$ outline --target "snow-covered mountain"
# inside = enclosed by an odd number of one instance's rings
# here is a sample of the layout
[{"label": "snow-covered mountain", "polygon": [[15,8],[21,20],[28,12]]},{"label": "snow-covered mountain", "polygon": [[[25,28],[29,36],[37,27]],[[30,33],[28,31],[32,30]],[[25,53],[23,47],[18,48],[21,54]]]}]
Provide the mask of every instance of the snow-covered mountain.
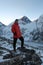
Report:
[{"label": "snow-covered mountain", "polygon": [[38,19],[33,22],[36,22],[36,26],[38,33],[39,38],[42,40],[43,40],[43,15],[41,15]]},{"label": "snow-covered mountain", "polygon": [[26,23],[30,23],[31,21],[28,17],[24,16],[20,19]]},{"label": "snow-covered mountain", "polygon": [[[33,22],[32,22],[25,16],[20,19],[19,20],[19,25],[21,29],[21,31],[24,37],[25,41],[30,41],[37,40],[41,40],[39,41],[43,40],[43,23],[42,25],[43,21],[43,16],[41,16],[36,20]],[[14,22],[13,22],[10,24],[5,28],[4,29],[4,35],[3,36],[8,38],[11,39],[13,38],[13,35],[11,31],[11,27]]]},{"label": "snow-covered mountain", "polygon": [[6,26],[2,23],[0,21],[0,36],[3,35],[3,30]]},{"label": "snow-covered mountain", "polygon": [[[32,22],[28,17],[24,16],[22,18],[18,19],[20,21],[17,23],[21,24],[25,24],[24,25],[28,23],[31,23]],[[10,26],[15,22],[13,22],[8,25],[9,26]]]},{"label": "snow-covered mountain", "polygon": [[42,26],[43,28],[43,15],[41,15],[38,19],[33,22],[37,22],[37,27],[41,28]]}]

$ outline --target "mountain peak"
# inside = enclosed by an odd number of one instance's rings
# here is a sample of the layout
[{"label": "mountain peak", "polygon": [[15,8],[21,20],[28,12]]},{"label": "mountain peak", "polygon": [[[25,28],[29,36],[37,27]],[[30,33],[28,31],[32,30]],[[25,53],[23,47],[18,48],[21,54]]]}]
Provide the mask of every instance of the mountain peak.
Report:
[{"label": "mountain peak", "polygon": [[0,26],[7,26],[5,25],[4,24],[0,22]]},{"label": "mountain peak", "polygon": [[43,22],[43,14],[39,17],[38,22]]},{"label": "mountain peak", "polygon": [[43,18],[43,14],[39,17],[42,18]]},{"label": "mountain peak", "polygon": [[27,16],[23,16],[22,18],[29,18]]},{"label": "mountain peak", "polygon": [[0,22],[0,25],[4,25],[4,24]]},{"label": "mountain peak", "polygon": [[23,21],[27,23],[30,23],[32,21],[26,16],[24,16],[20,19]]},{"label": "mountain peak", "polygon": [[39,18],[35,20],[35,22],[42,23],[43,23],[43,13],[40,17],[39,15]]}]

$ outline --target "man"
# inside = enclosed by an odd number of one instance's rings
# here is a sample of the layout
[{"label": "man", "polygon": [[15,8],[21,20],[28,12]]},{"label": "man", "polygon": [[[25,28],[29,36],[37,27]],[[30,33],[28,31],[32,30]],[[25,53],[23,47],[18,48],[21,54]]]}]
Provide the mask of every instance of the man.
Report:
[{"label": "man", "polygon": [[13,34],[14,41],[13,42],[13,47],[15,52],[16,50],[16,45],[17,39],[20,39],[21,43],[21,48],[23,48],[24,43],[24,39],[20,30],[19,23],[18,25],[18,20],[17,18],[12,26],[12,29],[11,30]]}]

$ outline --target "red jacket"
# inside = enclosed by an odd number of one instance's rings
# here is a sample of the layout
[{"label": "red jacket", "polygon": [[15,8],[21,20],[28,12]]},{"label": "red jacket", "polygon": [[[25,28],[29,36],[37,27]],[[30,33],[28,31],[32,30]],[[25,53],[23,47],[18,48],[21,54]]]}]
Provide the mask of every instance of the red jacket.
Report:
[{"label": "red jacket", "polygon": [[15,38],[20,38],[21,37],[21,33],[19,25],[16,23],[15,22],[12,26],[11,32],[12,31],[14,39]]}]

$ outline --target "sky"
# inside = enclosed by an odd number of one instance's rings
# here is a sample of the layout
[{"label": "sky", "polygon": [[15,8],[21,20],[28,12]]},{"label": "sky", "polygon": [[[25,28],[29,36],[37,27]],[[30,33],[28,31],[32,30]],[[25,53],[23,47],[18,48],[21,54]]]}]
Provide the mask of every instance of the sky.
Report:
[{"label": "sky", "polygon": [[26,16],[32,21],[36,19],[41,15],[43,14],[43,0],[0,0],[0,22],[4,23],[6,25],[10,24],[12,22],[17,18],[18,19],[24,16]]}]

